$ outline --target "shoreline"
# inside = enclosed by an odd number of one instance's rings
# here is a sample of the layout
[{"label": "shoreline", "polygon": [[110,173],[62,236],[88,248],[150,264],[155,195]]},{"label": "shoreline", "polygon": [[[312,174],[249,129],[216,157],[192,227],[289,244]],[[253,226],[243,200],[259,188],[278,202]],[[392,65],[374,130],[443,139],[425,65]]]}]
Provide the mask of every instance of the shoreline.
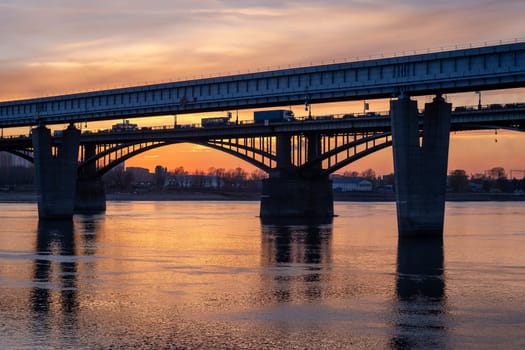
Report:
[{"label": "shoreline", "polygon": [[[106,195],[106,201],[260,201],[260,193],[247,193],[225,192],[218,193],[198,192],[177,192],[175,193],[110,193]],[[471,201],[479,202],[482,201],[499,201],[503,202],[512,201],[525,201],[525,194],[518,195],[510,193],[447,193],[446,198],[446,202]],[[345,193],[337,192],[333,196],[334,202],[395,202],[395,193],[365,193],[349,192]],[[0,202],[8,203],[13,202],[37,203],[37,194],[33,192],[0,192]]]}]

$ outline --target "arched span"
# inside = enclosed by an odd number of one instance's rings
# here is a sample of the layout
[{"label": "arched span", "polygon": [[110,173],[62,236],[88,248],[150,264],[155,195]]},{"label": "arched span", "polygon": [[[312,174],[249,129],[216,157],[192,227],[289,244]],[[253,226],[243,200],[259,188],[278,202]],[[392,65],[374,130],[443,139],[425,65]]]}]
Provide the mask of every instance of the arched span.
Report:
[{"label": "arched span", "polygon": [[11,154],[19,157],[31,163],[34,163],[34,156],[32,156],[32,150],[0,150]]},{"label": "arched span", "polygon": [[[137,155],[156,148],[168,145],[175,144],[179,142],[170,143],[164,142],[162,143],[158,143],[150,144],[134,151],[128,153],[118,158],[109,161],[109,163],[98,169],[95,173],[96,177],[101,177],[106,173],[119,164]],[[79,165],[79,174],[83,168]]]},{"label": "arched span", "polygon": [[351,142],[347,142],[339,146],[335,145],[333,148],[324,150],[320,156],[307,162],[300,167],[301,170],[307,170],[308,168],[318,166],[321,162],[322,166],[322,174],[328,175],[361,158],[385,148],[391,146],[392,142],[392,132],[387,132],[385,133],[380,133],[364,136]]},{"label": "arched span", "polygon": [[243,154],[236,152],[233,150],[211,143],[205,142],[207,143],[195,143],[205,146],[230,154],[247,162],[264,171],[268,173],[271,171],[271,167],[267,166],[263,163],[258,161]]},{"label": "arched span", "polygon": [[[271,168],[263,163],[246,155],[224,147],[220,143],[216,144],[212,143],[216,140],[210,140],[207,142],[183,141],[171,142],[161,141],[145,143],[133,143],[119,144],[100,152],[85,160],[79,165],[78,172],[81,173],[94,163],[97,164],[101,159],[108,158],[109,160],[101,166],[97,168],[96,172],[91,176],[100,177],[119,164],[135,156],[153,149],[165,146],[181,143],[189,143],[204,146],[221,151],[234,156],[243,160],[266,172],[270,172]],[[116,154],[126,148],[132,148],[132,150],[124,153],[120,152],[120,156],[112,158],[111,155]],[[275,156],[267,154],[265,154],[265,157],[275,160]],[[245,146],[239,145],[238,148],[246,150]]]},{"label": "arched span", "polygon": [[[189,143],[209,147],[237,157],[258,168],[268,173],[275,169],[276,159],[274,139],[268,138],[262,144],[267,143],[268,147],[258,147],[255,143],[240,139],[214,139],[198,141],[194,140],[174,141],[170,142],[165,140],[116,144],[111,147],[100,152],[79,164],[79,175],[87,168],[95,163],[99,167],[93,166],[97,170],[90,173],[89,176],[101,176],[119,164],[137,155],[155,148],[180,143]],[[316,164],[322,163],[322,174],[330,174],[357,160],[392,145],[390,132],[385,133],[371,134],[341,145],[330,146],[322,150],[322,155],[296,167],[299,171],[308,169]],[[460,129],[452,129],[451,132],[485,129],[503,129],[518,132],[525,132],[521,125],[514,126],[477,124]],[[34,162],[32,150],[22,148],[20,149],[2,149],[4,151],[22,158],[30,162]],[[130,151],[117,153],[118,151],[132,147],[136,147]],[[105,157],[109,160],[105,163],[100,161]],[[376,142],[383,139],[381,143]]]},{"label": "arched span", "polygon": [[452,130],[451,131],[451,132],[456,131],[462,131],[483,130],[505,130],[517,132],[525,132],[525,124],[521,125],[510,126],[506,125],[502,125],[480,124],[473,124],[471,125],[465,126],[464,128],[460,128]]},{"label": "arched span", "polygon": [[357,153],[352,156],[347,158],[331,167],[323,170],[322,173],[327,175],[339,170],[345,166],[366,156],[391,146],[392,142],[391,140],[367,149],[364,151]]}]

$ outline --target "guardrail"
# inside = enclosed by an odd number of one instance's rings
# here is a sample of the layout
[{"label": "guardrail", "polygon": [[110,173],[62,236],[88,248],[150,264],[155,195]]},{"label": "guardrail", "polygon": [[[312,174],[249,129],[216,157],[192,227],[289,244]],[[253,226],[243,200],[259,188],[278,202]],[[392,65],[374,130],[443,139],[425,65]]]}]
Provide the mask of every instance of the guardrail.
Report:
[{"label": "guardrail", "polygon": [[[238,126],[253,126],[258,124],[251,120],[242,120],[237,122],[230,122],[223,125],[208,127],[204,127],[199,123],[144,126],[120,130],[104,129],[83,130],[81,134],[119,134],[127,132],[148,131],[163,131],[186,130],[207,130],[219,127],[220,128]],[[389,118],[389,111],[370,111],[363,113],[344,113],[309,116],[302,116],[296,117],[294,121],[286,122],[288,123],[301,122],[312,123],[333,120],[340,120],[380,118]],[[518,103],[494,104],[459,106],[453,109],[453,114],[471,114],[491,112],[501,112],[521,110],[525,111],[525,103]],[[15,139],[28,138],[32,135],[29,134],[0,136],[0,139]],[[419,111],[422,115],[423,110]]]}]

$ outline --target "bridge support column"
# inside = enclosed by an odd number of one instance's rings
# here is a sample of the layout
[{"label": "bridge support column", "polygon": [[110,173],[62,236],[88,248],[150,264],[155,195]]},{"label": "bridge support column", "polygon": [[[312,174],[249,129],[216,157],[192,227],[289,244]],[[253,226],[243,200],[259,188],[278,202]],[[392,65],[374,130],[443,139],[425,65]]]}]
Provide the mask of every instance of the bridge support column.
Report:
[{"label": "bridge support column", "polygon": [[[263,223],[282,222],[331,222],[334,214],[333,205],[332,184],[328,176],[321,176],[317,168],[305,173],[298,173],[291,161],[291,144],[289,135],[278,135],[277,140],[277,172],[270,174],[270,178],[263,180],[260,212],[260,216]],[[314,152],[313,148],[319,146],[318,137],[311,141],[309,136],[309,142],[308,157],[312,160]]]},{"label": "bridge support column", "polygon": [[[104,184],[101,178],[96,176],[96,163],[92,161],[79,176],[76,186],[75,213],[84,214],[103,213],[106,209],[106,200]],[[96,155],[96,144],[86,144],[84,147],[84,159],[87,160]]]},{"label": "bridge support column", "polygon": [[445,102],[441,96],[437,96],[432,103],[426,103],[423,122],[423,138],[420,146],[418,113],[417,112],[417,102],[403,96],[397,100],[391,102],[391,111],[396,198],[398,226],[398,233],[400,237],[413,236],[442,236],[443,232],[447,167],[450,125],[451,104]]},{"label": "bridge support column", "polygon": [[77,180],[76,191],[76,195],[74,212],[78,214],[85,214],[104,213],[106,210],[106,200],[104,182],[99,178],[80,178]]},{"label": "bridge support column", "polygon": [[276,140],[276,148],[277,168],[280,171],[284,171],[288,170],[292,168],[291,152],[292,148],[291,143],[291,139],[290,135],[284,134],[278,134]]},{"label": "bridge support column", "polygon": [[318,222],[331,222],[334,214],[333,205],[332,184],[328,177],[310,178],[302,178],[299,176],[288,176],[286,177],[272,177],[263,180],[263,184],[260,211],[260,217],[263,222],[271,222],[281,220],[313,221]]},{"label": "bridge support column", "polygon": [[44,126],[40,126],[32,129],[32,138],[34,150],[35,176],[35,182],[38,198],[38,211],[40,219],[70,219],[73,215],[78,164],[78,152],[80,137],[80,131],[71,125],[62,133],[62,144],[57,147],[54,155],[53,151],[50,130]]}]

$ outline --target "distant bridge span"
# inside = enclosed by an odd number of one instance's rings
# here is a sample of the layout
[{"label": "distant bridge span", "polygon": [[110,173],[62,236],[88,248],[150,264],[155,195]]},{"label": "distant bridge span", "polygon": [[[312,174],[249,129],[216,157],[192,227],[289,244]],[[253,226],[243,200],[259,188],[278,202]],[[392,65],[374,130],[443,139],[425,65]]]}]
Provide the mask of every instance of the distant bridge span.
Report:
[{"label": "distant bridge span", "polygon": [[[101,176],[118,164],[137,155],[155,148],[181,143],[191,143],[206,146],[235,156],[268,173],[276,169],[277,161],[276,136],[283,134],[290,135],[292,142],[292,161],[299,171],[307,169],[312,163],[322,162],[322,174],[330,174],[361,158],[392,145],[391,122],[388,115],[371,117],[354,117],[350,118],[332,117],[291,122],[273,123],[269,125],[250,123],[210,128],[195,127],[185,128],[176,128],[142,129],[123,131],[84,132],[80,137],[81,151],[81,163],[79,167],[79,175],[92,164],[96,164],[96,177]],[[480,110],[460,108],[461,112],[452,112],[451,131],[458,131],[502,128],[517,131],[525,131],[525,104],[517,103],[496,109],[486,108]],[[0,149],[11,153],[33,162],[32,141],[30,137],[21,137],[0,139]],[[308,141],[303,135],[312,132],[322,134],[321,151],[316,159],[308,159],[305,153]],[[86,145],[97,145],[96,153],[86,154]],[[59,146],[61,137],[54,137],[54,143]]]},{"label": "distant bridge span", "polygon": [[308,103],[316,103],[396,97],[403,93],[410,96],[415,96],[521,87],[525,87],[525,43],[509,44],[407,56],[270,71],[125,88],[6,102],[0,102],[0,127],[7,127],[43,124],[55,124],[140,117],[294,105]]}]

